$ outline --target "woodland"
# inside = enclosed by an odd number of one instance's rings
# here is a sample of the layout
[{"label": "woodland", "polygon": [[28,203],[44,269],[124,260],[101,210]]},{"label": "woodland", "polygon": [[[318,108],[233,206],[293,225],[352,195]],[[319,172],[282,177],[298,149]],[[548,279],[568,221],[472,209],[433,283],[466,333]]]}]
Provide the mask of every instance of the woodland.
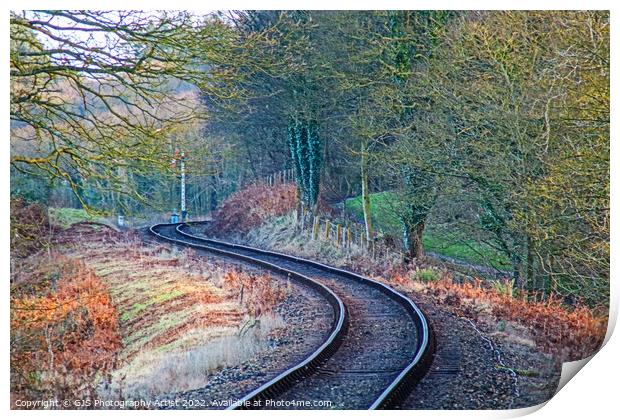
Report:
[{"label": "woodland", "polygon": [[12,251],[20,251],[18,239],[36,243],[42,236],[29,232],[17,216],[40,205],[48,215],[56,209],[81,209],[90,215],[147,219],[179,209],[179,155],[186,156],[188,210],[191,218],[209,214],[242,187],[285,171],[295,183],[296,215],[316,216],[346,212],[362,226],[366,243],[383,240],[402,253],[404,264],[424,259],[426,252],[457,247],[479,265],[500,267],[508,276],[511,288],[536,300],[560,299],[563,304],[607,309],[609,297],[610,113],[609,12],[597,11],[230,11],[209,13],[121,11],[56,11],[11,12],[10,22],[10,76]]}]

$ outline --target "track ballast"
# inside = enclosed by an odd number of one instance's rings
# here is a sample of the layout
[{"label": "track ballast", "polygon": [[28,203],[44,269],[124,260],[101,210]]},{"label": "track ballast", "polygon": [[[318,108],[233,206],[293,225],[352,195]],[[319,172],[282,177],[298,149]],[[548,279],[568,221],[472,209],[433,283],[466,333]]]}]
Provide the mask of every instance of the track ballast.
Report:
[{"label": "track ballast", "polygon": [[[257,400],[260,406],[268,408],[269,401],[331,401],[330,405],[323,408],[362,409],[395,408],[406,398],[427,370],[432,358],[434,342],[426,317],[410,299],[386,285],[353,273],[316,262],[288,255],[202,237],[190,232],[191,227],[186,224],[159,224],[151,227],[150,232],[161,239],[245,261],[289,277],[319,291],[333,307],[335,315],[329,337],[315,352],[303,361],[242,398],[236,408],[252,408]],[[300,408],[299,405],[283,405],[282,408]],[[322,408],[311,404],[305,408]]]}]

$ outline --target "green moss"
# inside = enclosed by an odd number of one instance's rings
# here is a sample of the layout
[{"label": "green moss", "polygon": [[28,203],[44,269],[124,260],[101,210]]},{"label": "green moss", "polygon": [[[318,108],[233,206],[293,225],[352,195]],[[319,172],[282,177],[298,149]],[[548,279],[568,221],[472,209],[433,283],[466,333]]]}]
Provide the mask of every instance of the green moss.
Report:
[{"label": "green moss", "polygon": [[152,300],[151,304],[155,303],[159,303],[176,298],[176,297],[184,295],[185,293],[179,290],[173,290],[171,291],[163,294],[156,297]]},{"label": "green moss", "polygon": [[121,320],[123,321],[127,321],[133,318],[139,313],[144,310],[147,306],[146,304],[138,303],[137,303],[133,305],[129,311],[125,312],[121,315]]}]

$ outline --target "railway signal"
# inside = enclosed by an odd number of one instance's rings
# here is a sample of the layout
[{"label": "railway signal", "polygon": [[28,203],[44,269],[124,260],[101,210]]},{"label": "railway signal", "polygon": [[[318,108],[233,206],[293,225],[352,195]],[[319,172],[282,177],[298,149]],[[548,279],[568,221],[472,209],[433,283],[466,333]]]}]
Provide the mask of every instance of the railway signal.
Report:
[{"label": "railway signal", "polygon": [[186,183],[185,168],[186,156],[185,152],[181,152],[181,221],[185,223],[187,215],[186,204]]},{"label": "railway signal", "polygon": [[172,159],[171,164],[173,168],[176,168],[177,159],[180,163],[180,167],[181,175],[180,174],[181,182],[181,222],[185,222],[187,217],[186,200],[186,172],[185,165],[187,160],[188,154],[184,151],[179,151],[178,148],[175,152],[175,157]]}]

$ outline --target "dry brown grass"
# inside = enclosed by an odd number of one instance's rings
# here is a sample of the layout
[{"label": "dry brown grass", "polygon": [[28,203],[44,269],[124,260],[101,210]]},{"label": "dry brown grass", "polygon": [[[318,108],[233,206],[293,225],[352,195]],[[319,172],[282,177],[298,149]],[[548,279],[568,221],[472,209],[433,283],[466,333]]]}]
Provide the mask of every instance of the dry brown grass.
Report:
[{"label": "dry brown grass", "polygon": [[248,242],[254,246],[266,249],[277,249],[283,252],[303,257],[318,259],[328,264],[352,269],[359,273],[371,275],[375,273],[391,271],[400,264],[397,258],[386,258],[376,261],[368,257],[368,252],[354,243],[348,248],[338,247],[334,243],[321,240],[310,240],[310,231],[299,232],[293,215],[288,214],[282,216],[269,219],[259,227],[253,229],[243,236],[238,236],[234,239]]},{"label": "dry brown grass", "polygon": [[578,360],[587,357],[600,348],[607,329],[607,315],[595,315],[592,310],[585,306],[567,307],[558,300],[551,298],[544,301],[533,301],[526,296],[516,297],[489,287],[477,279],[474,283],[454,284],[448,272],[444,272],[440,280],[432,282],[413,281],[410,273],[394,273],[388,276],[378,277],[383,281],[405,290],[427,296],[437,304],[455,314],[469,319],[481,325],[495,337],[522,344],[534,343],[536,348],[552,355],[562,361]]},{"label": "dry brown grass", "polygon": [[[551,354],[563,361],[580,359],[590,355],[599,348],[606,333],[607,317],[606,313],[597,313],[585,306],[567,306],[552,298],[543,302],[537,301],[529,296],[513,296],[508,284],[488,284],[480,281],[462,284],[454,282],[449,271],[436,267],[414,266],[405,267],[398,261],[388,259],[375,263],[361,250],[355,248],[345,249],[319,241],[308,240],[308,233],[298,233],[293,216],[287,215],[268,220],[261,226],[250,231],[243,239],[255,246],[277,250],[295,255],[319,260],[334,266],[344,267],[386,283],[411,293],[423,294],[445,309],[459,316],[463,316],[475,321],[496,338],[525,345],[534,343],[535,347]],[[514,328],[498,328],[497,325],[513,325]]]},{"label": "dry brown grass", "polygon": [[111,302],[108,288],[94,272],[79,261],[56,253],[40,253],[32,256],[23,268],[28,267],[28,271],[16,273],[12,276],[11,297],[11,400],[19,399],[42,400],[55,398],[74,400],[94,397],[97,382],[105,379],[115,367],[121,346],[117,312]]},{"label": "dry brown grass", "polygon": [[[104,397],[149,397],[204,386],[208,372],[248,359],[266,344],[266,338],[283,328],[282,322],[274,312],[274,308],[290,292],[289,287],[266,275],[259,275],[243,272],[196,255],[193,251],[158,244],[146,245],[135,232],[121,233],[104,226],[85,223],[75,225],[57,235],[53,246],[59,258],[78,262],[105,286],[117,315],[119,346],[117,367],[105,381],[99,378],[97,392]],[[27,271],[16,273],[25,288],[33,276]]]}]

